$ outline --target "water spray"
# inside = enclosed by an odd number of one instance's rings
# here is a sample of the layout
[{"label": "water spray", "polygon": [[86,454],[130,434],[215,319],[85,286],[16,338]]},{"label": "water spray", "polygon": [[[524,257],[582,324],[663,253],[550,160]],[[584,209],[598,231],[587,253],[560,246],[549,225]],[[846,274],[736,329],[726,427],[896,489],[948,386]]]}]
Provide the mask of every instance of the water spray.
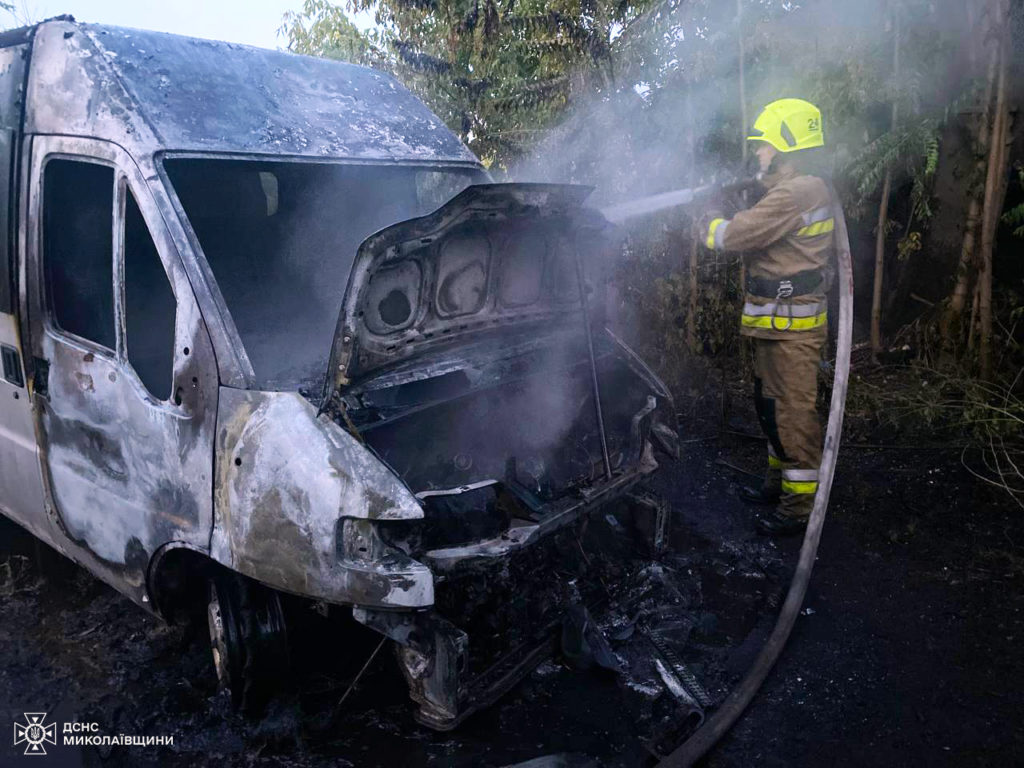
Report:
[{"label": "water spray", "polygon": [[608,206],[600,210],[603,216],[614,224],[620,224],[630,219],[655,213],[666,209],[688,205],[701,201],[727,196],[757,187],[760,183],[759,179],[752,178],[726,184],[714,184],[691,188],[684,188],[654,195]]}]

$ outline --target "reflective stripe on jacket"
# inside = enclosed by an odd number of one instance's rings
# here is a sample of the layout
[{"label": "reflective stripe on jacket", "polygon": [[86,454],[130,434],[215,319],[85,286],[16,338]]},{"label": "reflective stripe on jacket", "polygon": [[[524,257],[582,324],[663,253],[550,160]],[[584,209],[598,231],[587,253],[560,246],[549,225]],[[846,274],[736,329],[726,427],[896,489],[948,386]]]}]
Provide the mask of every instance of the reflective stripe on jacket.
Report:
[{"label": "reflective stripe on jacket", "polygon": [[[749,274],[753,277],[780,281],[807,270],[827,270],[833,246],[834,219],[827,185],[819,178],[790,171],[765,178],[769,190],[753,208],[739,212],[730,220],[718,218],[711,221],[705,234],[705,243],[711,250],[744,251]],[[815,292],[788,297],[781,291],[778,297],[768,298],[746,293],[741,323],[741,334],[768,339],[784,339],[796,332],[806,332],[824,328],[827,323],[826,300],[823,289],[819,288]]]},{"label": "reflective stripe on jacket", "polygon": [[827,302],[816,302],[812,304],[794,304],[788,301],[773,301],[766,304],[756,304],[748,301],[744,305],[741,320],[741,327],[746,328],[769,329],[779,331],[803,331],[825,326],[827,322]]}]

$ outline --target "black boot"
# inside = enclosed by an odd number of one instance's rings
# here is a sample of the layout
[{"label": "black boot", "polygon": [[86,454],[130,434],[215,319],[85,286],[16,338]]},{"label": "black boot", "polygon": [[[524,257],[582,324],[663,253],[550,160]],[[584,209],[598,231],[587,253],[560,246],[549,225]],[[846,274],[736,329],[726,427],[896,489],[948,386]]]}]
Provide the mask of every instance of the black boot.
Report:
[{"label": "black boot", "polygon": [[765,535],[779,537],[803,534],[806,529],[808,518],[789,516],[781,513],[776,508],[757,517],[756,524],[758,532]]},{"label": "black boot", "polygon": [[740,486],[739,491],[740,497],[746,501],[756,504],[775,505],[779,503],[782,494],[779,490],[771,490],[763,486]]}]

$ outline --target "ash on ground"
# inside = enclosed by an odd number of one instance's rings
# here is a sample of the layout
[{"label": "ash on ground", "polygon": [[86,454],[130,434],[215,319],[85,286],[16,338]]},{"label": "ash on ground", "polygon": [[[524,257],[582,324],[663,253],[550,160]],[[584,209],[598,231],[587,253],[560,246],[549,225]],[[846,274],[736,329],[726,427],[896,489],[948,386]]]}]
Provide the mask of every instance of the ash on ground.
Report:
[{"label": "ash on ground", "polygon": [[[749,668],[774,623],[800,541],[773,542],[754,534],[751,510],[732,493],[740,477],[718,460],[757,470],[764,454],[762,442],[744,439],[694,444],[681,462],[665,462],[650,484],[672,509],[671,538],[664,554],[653,557],[625,508],[603,511],[565,547],[564,593],[591,594],[594,620],[623,674],[597,667],[578,672],[560,655],[543,664],[489,709],[476,713],[452,733],[434,733],[415,724],[403,681],[389,653],[381,652],[345,702],[334,727],[321,727],[380,640],[373,632],[349,633],[343,615],[324,619],[308,609],[300,617],[308,650],[300,653],[297,690],[256,723],[231,713],[226,696],[218,692],[205,634],[162,624],[7,521],[0,522],[0,721],[15,722],[26,712],[48,712],[58,722],[98,723],[104,733],[175,737],[171,747],[51,750],[47,764],[95,766],[428,766],[595,765],[626,768],[645,766],[695,726],[695,691],[686,674],[717,704]],[[708,766],[860,765],[868,747],[876,764],[985,765],[1024,761],[1024,728],[1021,723],[1023,660],[1016,645],[1024,632],[1024,589],[1005,540],[1019,535],[1021,517],[958,470],[921,478],[920,466],[956,467],[957,456],[926,447],[919,450],[841,452],[833,501],[806,604],[786,651],[744,717],[708,758]],[[0,747],[0,765],[22,758],[8,744]]]}]

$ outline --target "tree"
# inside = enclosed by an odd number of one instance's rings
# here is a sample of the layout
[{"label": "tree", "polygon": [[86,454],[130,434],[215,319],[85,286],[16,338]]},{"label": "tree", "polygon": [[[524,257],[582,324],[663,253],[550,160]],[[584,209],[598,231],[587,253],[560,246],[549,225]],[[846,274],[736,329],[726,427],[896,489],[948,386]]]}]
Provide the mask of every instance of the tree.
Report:
[{"label": "tree", "polygon": [[984,197],[984,204],[981,211],[981,256],[978,268],[979,364],[982,379],[990,379],[992,375],[991,345],[992,339],[992,314],[993,250],[995,231],[1003,206],[1006,184],[1006,146],[1009,129],[1009,112],[1007,100],[1007,78],[1009,51],[1009,38],[1005,30],[1005,21],[1008,9],[1004,0],[994,0],[992,12],[996,31],[995,45],[997,49],[998,71],[992,132],[990,141]]},{"label": "tree", "polygon": [[644,2],[585,0],[498,2],[494,0],[348,0],[347,11],[373,11],[380,31],[371,36],[357,35],[341,8],[322,0],[308,0],[302,11],[288,15],[284,28],[293,51],[372,63],[392,71],[419,96],[488,164],[506,167],[522,156],[561,115],[571,95],[607,89],[614,80],[609,47],[616,32],[651,3]]},{"label": "tree", "polygon": [[21,0],[18,3],[13,0],[0,0],[0,19],[5,13],[8,18],[6,24],[0,24],[0,29],[7,28],[12,25],[16,27],[28,26],[37,23],[38,19],[36,18],[35,11],[30,8],[25,0]]},{"label": "tree", "polygon": [[[872,298],[870,337],[871,349],[873,362],[878,363],[878,355],[881,349],[881,314],[883,279],[884,273],[885,239],[891,190],[893,170],[888,164],[886,168],[879,207],[876,240],[875,263]],[[898,5],[893,5],[893,78],[898,82],[900,78],[900,19]],[[898,99],[893,99],[892,107],[891,130],[895,131],[898,125],[899,103]]]},{"label": "tree", "polygon": [[372,30],[364,33],[353,24],[341,8],[325,0],[305,0],[301,11],[289,11],[285,13],[280,31],[288,36],[290,49],[302,53],[341,60],[368,66],[379,66],[386,65],[379,34]]}]

